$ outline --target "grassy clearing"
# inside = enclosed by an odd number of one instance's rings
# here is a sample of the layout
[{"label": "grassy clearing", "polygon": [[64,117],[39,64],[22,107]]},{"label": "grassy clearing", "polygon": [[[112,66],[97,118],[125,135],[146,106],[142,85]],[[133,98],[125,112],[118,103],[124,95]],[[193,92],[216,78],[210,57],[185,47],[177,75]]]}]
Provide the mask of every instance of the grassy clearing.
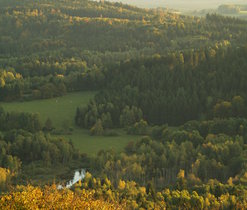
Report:
[{"label": "grassy clearing", "polygon": [[141,138],[140,136],[130,135],[125,134],[122,130],[118,130],[119,135],[117,136],[91,136],[87,130],[83,129],[75,129],[72,135],[65,136],[69,139],[71,139],[76,148],[80,148],[80,151],[84,153],[91,154],[95,154],[101,149],[108,150],[112,148],[113,149],[118,152],[119,152],[123,151],[125,146],[131,141],[136,141]]},{"label": "grassy clearing", "polygon": [[75,112],[77,107],[80,106],[86,105],[89,101],[95,94],[95,92],[87,91],[83,92],[80,92],[70,93],[64,96],[56,98],[41,100],[37,100],[24,102],[20,102],[2,103],[1,104],[5,110],[11,112],[11,111],[24,112],[39,113],[42,121],[45,122],[45,120],[49,117],[52,121],[54,126],[57,128],[61,127],[64,121],[68,121],[68,124],[74,126],[74,120]]},{"label": "grassy clearing", "polygon": [[71,139],[77,149],[78,148],[81,152],[93,155],[91,154],[96,154],[99,150],[103,149],[105,150],[113,148],[118,152],[122,151],[129,141],[135,141],[141,137],[124,134],[126,133],[121,130],[117,130],[120,136],[91,136],[87,130],[79,129],[75,126],[74,121],[75,112],[77,107],[86,105],[89,101],[95,94],[95,92],[77,92],[75,93],[70,93],[65,96],[56,98],[41,100],[37,100],[25,102],[21,102],[1,103],[4,109],[9,112],[14,111],[35,113],[39,113],[42,121],[45,122],[48,117],[52,120],[53,124],[56,128],[61,128],[63,122],[65,121],[69,122],[67,124],[72,126],[74,130],[71,135],[66,135],[66,139]]}]

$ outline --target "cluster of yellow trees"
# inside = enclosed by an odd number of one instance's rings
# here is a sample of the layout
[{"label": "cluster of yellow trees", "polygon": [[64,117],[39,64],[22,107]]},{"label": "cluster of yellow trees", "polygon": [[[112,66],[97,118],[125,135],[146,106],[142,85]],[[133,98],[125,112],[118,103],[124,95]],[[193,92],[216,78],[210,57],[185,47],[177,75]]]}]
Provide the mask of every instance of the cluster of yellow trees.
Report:
[{"label": "cluster of yellow trees", "polygon": [[[176,188],[165,188],[160,191],[156,191],[152,184],[148,183],[146,187],[141,186],[133,181],[129,181],[119,180],[117,187],[115,188],[113,183],[107,178],[103,180],[93,177],[90,173],[86,173],[84,180],[74,185],[74,191],[80,194],[87,190],[91,192],[95,192],[93,196],[96,198],[103,198],[108,201],[117,201],[121,204],[123,204],[130,209],[172,209],[218,209],[216,210],[225,209],[246,209],[247,203],[247,192],[244,185],[240,186],[234,185],[232,184],[226,185],[219,183],[215,180],[211,180],[205,185],[198,186],[192,189],[185,189],[186,181],[184,170],[180,170],[177,176]],[[244,179],[247,177],[247,173],[241,178]]]},{"label": "cluster of yellow trees", "polygon": [[126,209],[124,205],[122,205],[112,202],[107,202],[100,199],[96,200],[92,198],[93,192],[83,190],[79,195],[70,190],[65,189],[63,190],[57,190],[56,185],[48,186],[43,188],[37,187],[29,186],[23,187],[25,186],[18,186],[14,192],[5,195],[0,198],[0,209],[88,209],[93,210],[100,209],[111,210]]},{"label": "cluster of yellow trees", "polygon": [[12,175],[10,171],[10,170],[3,168],[0,167],[0,191],[1,193],[1,189],[5,189],[9,182]]},{"label": "cluster of yellow trees", "polygon": [[[110,180],[106,179],[101,181],[92,177],[88,172],[83,182],[79,181],[73,188],[73,190],[66,189],[58,190],[56,185],[41,187],[35,187],[30,185],[26,186],[16,186],[12,192],[9,192],[0,196],[0,209],[79,209],[106,210],[137,209],[246,209],[246,191],[242,188],[237,189],[239,195],[233,195],[228,193],[224,193],[219,196],[214,195],[209,192],[199,195],[196,191],[190,192],[187,190],[175,190],[165,189],[160,192],[155,192],[151,185],[146,187],[140,187],[133,181],[126,181],[120,180],[117,188],[114,188],[111,184]],[[178,176],[178,181],[184,179],[184,172],[181,170]],[[224,188],[224,185],[220,186]]]},{"label": "cluster of yellow trees", "polygon": [[15,73],[12,72],[14,71],[11,71],[0,69],[0,87],[4,87],[6,83],[9,83],[14,80],[17,79],[17,80],[22,78],[22,75],[18,73],[13,72]]}]

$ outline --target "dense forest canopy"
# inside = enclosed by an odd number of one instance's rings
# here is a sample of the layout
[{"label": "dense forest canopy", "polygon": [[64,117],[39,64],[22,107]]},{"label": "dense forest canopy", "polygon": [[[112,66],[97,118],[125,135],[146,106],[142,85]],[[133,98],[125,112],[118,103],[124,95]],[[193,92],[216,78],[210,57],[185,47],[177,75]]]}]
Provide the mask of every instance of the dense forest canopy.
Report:
[{"label": "dense forest canopy", "polygon": [[[5,104],[57,98],[53,101],[58,104],[58,97],[77,91],[89,91],[97,92],[87,105],[75,107],[73,111],[74,125],[63,124],[61,131],[54,125],[49,115],[44,122],[38,113],[10,112],[0,107],[0,208],[65,208],[83,206],[97,210],[102,206],[107,209],[228,209],[245,209],[247,200],[247,59],[247,22],[242,19],[211,14],[200,17],[181,15],[162,8],[146,9],[119,3],[113,3],[105,1],[71,0],[48,0],[34,1],[0,0],[0,101]],[[130,142],[120,151],[99,149],[98,154],[82,154],[72,141],[74,129],[78,131],[85,130],[92,136],[110,138],[123,133],[131,137],[140,136],[139,140]],[[87,172],[84,179],[75,184],[70,190],[59,190],[54,184],[63,183],[71,176],[71,170],[85,168]],[[233,12],[237,7],[221,6],[219,10]],[[54,182],[53,186],[42,186]],[[86,136],[79,136],[81,142]],[[57,199],[56,205],[51,199]],[[244,10],[243,5],[238,12]]]},{"label": "dense forest canopy", "polygon": [[[133,115],[133,123],[143,117],[147,122],[153,125],[168,123],[170,125],[179,125],[184,123],[189,120],[200,120],[211,119],[215,117],[225,118],[230,117],[246,117],[247,112],[246,107],[247,96],[245,91],[247,88],[246,83],[247,75],[245,70],[247,65],[245,58],[247,54],[246,47],[235,50],[231,48],[223,49],[205,49],[198,51],[188,51],[183,53],[171,54],[167,56],[136,60],[123,63],[118,66],[114,66],[104,71],[107,90],[102,91],[95,97],[95,101],[90,103],[87,108],[84,107],[77,110],[76,120],[77,124],[83,127],[89,128],[100,118],[104,122],[107,115],[112,121],[114,126],[122,126],[121,121],[121,117],[128,117],[128,115]],[[138,111],[133,111],[134,107],[138,107],[142,117],[134,117]],[[103,127],[111,127],[113,124],[107,124]],[[127,113],[127,107],[131,110]]]},{"label": "dense forest canopy", "polygon": [[[118,3],[82,1],[41,1],[35,2],[26,0],[21,2],[11,1],[2,1],[0,20],[1,35],[0,40],[0,90],[1,100],[9,101],[18,99],[47,98],[62,95],[69,91],[101,88],[105,78],[101,70],[106,66],[132,59],[138,59],[156,55],[177,54],[189,51],[208,51],[212,48],[212,53],[219,48],[240,46],[247,38],[246,27],[247,23],[241,20],[213,15],[208,15],[202,18],[178,15],[162,9],[141,9]],[[195,57],[195,66],[201,60]]]}]

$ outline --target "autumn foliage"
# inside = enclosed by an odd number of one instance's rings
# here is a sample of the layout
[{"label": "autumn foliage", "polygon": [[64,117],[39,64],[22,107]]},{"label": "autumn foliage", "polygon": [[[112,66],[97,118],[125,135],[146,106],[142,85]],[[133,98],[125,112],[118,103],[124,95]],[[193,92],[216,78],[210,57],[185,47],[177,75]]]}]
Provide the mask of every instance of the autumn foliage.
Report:
[{"label": "autumn foliage", "polygon": [[73,191],[66,189],[62,190],[58,190],[55,185],[47,186],[43,188],[31,186],[30,185],[25,187],[23,186],[19,186],[12,192],[2,196],[0,199],[0,209],[90,209],[95,210],[100,209],[111,210],[125,209],[124,206],[113,202],[106,202],[100,199],[96,200],[92,198],[94,191],[87,191],[83,190],[80,194],[74,193]]}]

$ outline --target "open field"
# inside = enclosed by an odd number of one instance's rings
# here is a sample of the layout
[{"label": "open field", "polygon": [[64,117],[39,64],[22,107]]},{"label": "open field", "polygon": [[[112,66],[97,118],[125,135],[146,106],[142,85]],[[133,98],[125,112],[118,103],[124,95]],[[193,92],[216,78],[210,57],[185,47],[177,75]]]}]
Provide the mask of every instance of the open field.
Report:
[{"label": "open field", "polygon": [[69,139],[71,139],[76,148],[79,148],[82,153],[92,154],[96,154],[100,149],[108,150],[112,148],[117,152],[121,152],[128,143],[128,142],[132,141],[136,141],[141,138],[141,136],[133,135],[126,135],[124,131],[120,130],[116,131],[120,134],[117,136],[91,136],[87,130],[83,129],[75,129],[72,135],[65,136]]},{"label": "open field", "polygon": [[86,91],[84,92],[80,92],[70,93],[64,96],[50,99],[38,100],[23,102],[19,102],[1,103],[1,104],[6,111],[11,112],[11,111],[24,112],[39,113],[42,121],[45,122],[48,117],[52,120],[53,125],[57,128],[61,127],[64,120],[68,121],[68,124],[74,126],[74,120],[75,112],[77,107],[80,106],[86,105],[89,101],[94,96],[95,92],[90,91]]},{"label": "open field", "polygon": [[61,128],[63,122],[68,120],[68,125],[72,126],[74,130],[71,135],[66,135],[66,139],[71,139],[74,144],[81,152],[89,154],[95,154],[101,149],[109,149],[114,148],[118,152],[122,151],[123,149],[129,141],[135,141],[141,137],[139,136],[134,136],[125,134],[122,130],[118,130],[119,136],[91,136],[87,130],[83,129],[76,128],[74,123],[74,119],[76,107],[86,105],[89,101],[94,96],[95,92],[87,92],[82,92],[70,93],[65,96],[56,98],[41,100],[37,100],[25,102],[21,102],[1,103],[1,104],[5,110],[10,112],[13,111],[26,112],[39,113],[41,118],[43,122],[49,117],[52,121],[54,126],[57,128]]}]

